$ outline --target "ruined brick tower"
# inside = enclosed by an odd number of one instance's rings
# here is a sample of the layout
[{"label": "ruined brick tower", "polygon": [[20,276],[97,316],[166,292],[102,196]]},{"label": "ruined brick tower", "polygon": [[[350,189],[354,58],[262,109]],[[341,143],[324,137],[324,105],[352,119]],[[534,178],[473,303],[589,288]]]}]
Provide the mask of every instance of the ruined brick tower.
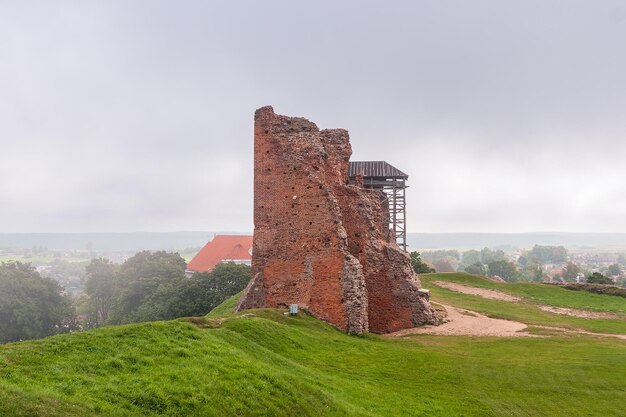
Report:
[{"label": "ruined brick tower", "polygon": [[437,321],[426,293],[419,291],[419,281],[411,267],[409,258],[390,237],[388,213],[382,192],[348,184],[348,166],[351,153],[348,132],[342,129],[319,130],[315,124],[303,118],[294,118],[275,114],[271,107],[262,107],[255,112],[254,145],[254,232],[252,270],[253,278],[245,290],[237,309],[280,307],[297,304],[317,317],[351,333],[375,332],[385,333]]}]

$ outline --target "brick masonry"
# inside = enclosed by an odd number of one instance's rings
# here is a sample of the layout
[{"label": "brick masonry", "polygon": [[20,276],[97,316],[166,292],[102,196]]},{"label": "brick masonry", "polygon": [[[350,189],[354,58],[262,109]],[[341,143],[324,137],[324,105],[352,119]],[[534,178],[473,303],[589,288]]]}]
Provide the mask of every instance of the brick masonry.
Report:
[{"label": "brick masonry", "polygon": [[271,107],[262,107],[255,112],[254,145],[254,234],[252,268],[253,277],[240,300],[237,310],[268,307],[274,308],[297,304],[315,316],[347,332],[359,334],[366,332],[385,333],[438,321],[426,294],[419,291],[419,280],[412,270],[408,256],[400,250],[388,232],[388,213],[381,192],[348,184],[348,165],[351,154],[348,132],[342,129],[319,130],[315,124],[303,118],[276,115]]}]

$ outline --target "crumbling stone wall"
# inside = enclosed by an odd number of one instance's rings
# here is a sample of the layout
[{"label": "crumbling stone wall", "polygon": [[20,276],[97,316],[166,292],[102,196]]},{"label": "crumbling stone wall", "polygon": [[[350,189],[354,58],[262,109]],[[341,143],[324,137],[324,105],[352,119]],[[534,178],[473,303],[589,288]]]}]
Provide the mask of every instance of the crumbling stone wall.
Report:
[{"label": "crumbling stone wall", "polygon": [[388,209],[386,205],[386,197],[382,191],[367,189],[355,186],[346,186],[336,191],[342,212],[342,218],[348,238],[349,250],[361,263],[364,273],[368,298],[368,314],[369,330],[376,333],[386,333],[437,321],[428,299],[428,292],[419,291],[420,283],[411,266],[409,256],[398,247],[389,229]]},{"label": "crumbling stone wall", "polygon": [[315,124],[305,119],[276,115],[271,107],[262,107],[255,112],[254,175],[254,234],[252,268],[253,277],[236,309],[286,306],[297,304],[315,316],[349,332],[359,334],[368,331],[385,333],[436,320],[426,296],[419,290],[419,282],[411,268],[409,259],[388,236],[388,211],[384,205],[382,193],[347,184],[348,166],[351,150],[348,133],[342,129],[319,130]]}]

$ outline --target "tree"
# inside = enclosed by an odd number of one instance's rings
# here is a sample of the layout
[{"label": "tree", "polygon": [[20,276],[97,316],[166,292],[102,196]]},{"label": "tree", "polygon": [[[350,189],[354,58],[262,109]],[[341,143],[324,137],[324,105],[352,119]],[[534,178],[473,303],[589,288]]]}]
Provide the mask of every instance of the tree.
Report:
[{"label": "tree", "polygon": [[456,269],[452,266],[451,262],[445,259],[441,259],[434,262],[434,267],[436,272],[454,272],[455,270]]},{"label": "tree", "polygon": [[549,246],[535,245],[532,250],[527,253],[526,256],[531,262],[539,264],[558,263],[566,262],[565,261],[567,258],[567,250],[562,246]]},{"label": "tree", "polygon": [[434,273],[435,271],[434,269],[429,267],[427,264],[422,261],[421,256],[419,252],[414,251],[410,253],[411,264],[413,269],[416,273]]},{"label": "tree", "polygon": [[520,266],[523,268],[528,267],[530,262],[528,258],[523,255],[521,255],[518,259],[517,261],[519,266]]},{"label": "tree", "polygon": [[471,265],[470,265],[465,268],[465,272],[475,275],[487,275],[487,271],[486,270],[485,265],[479,262],[477,262]]},{"label": "tree", "polygon": [[86,272],[85,291],[89,298],[89,310],[91,318],[90,322],[92,327],[97,327],[102,325],[108,321],[111,307],[116,289],[116,274],[119,267],[103,257],[92,260],[85,268]]},{"label": "tree", "polygon": [[462,263],[465,265],[471,265],[475,264],[482,263],[481,254],[482,253],[476,250],[469,250],[465,252],[464,252],[462,256]]},{"label": "tree", "polygon": [[30,264],[25,264],[18,262],[0,263],[0,343],[44,337],[54,334],[68,331],[73,328],[74,312],[69,299],[62,294],[62,289],[57,282],[51,279],[41,277]]},{"label": "tree", "polygon": [[522,269],[518,275],[519,279],[520,280],[538,282],[542,282],[544,277],[544,272],[542,266],[537,264],[531,264],[526,266]]},{"label": "tree", "polygon": [[497,261],[506,261],[506,257],[505,253],[501,250],[496,250],[494,251],[486,247],[481,250],[481,262],[485,264],[489,264],[490,262]]},{"label": "tree", "polygon": [[136,254],[119,267],[105,259],[94,259],[87,268],[88,277],[86,285],[89,296],[88,306],[95,307],[98,325],[174,319],[180,317],[205,315],[229,297],[243,290],[250,280],[250,267],[245,265],[229,264],[220,264],[211,273],[196,273],[190,279],[185,276],[186,262],[176,253],[143,251]]},{"label": "tree", "polygon": [[532,276],[532,280],[535,282],[542,282],[544,277],[544,273],[543,269],[541,265],[535,265],[532,267],[532,272],[533,272]]},{"label": "tree", "polygon": [[595,272],[586,278],[588,283],[599,284],[613,284],[614,282],[609,278],[598,272]]},{"label": "tree", "polygon": [[506,281],[516,281],[518,272],[517,269],[513,263],[503,260],[499,260],[497,261],[493,261],[488,263],[489,276],[498,276],[502,278]]},{"label": "tree", "polygon": [[242,291],[250,281],[251,275],[251,268],[246,265],[231,263],[218,264],[210,273],[196,273],[172,293],[162,307],[159,318],[166,319],[193,316],[204,316],[228,298]]},{"label": "tree", "polygon": [[607,272],[609,276],[620,276],[622,273],[621,267],[617,264],[613,264],[608,267],[608,272]]},{"label": "tree", "polygon": [[152,252],[148,251],[142,251],[130,258],[121,266],[116,278],[116,286],[115,299],[111,307],[109,318],[110,324],[118,324],[161,319],[156,304],[165,302],[167,298],[185,279],[185,273],[186,263],[178,253],[170,253],[163,251]]},{"label": "tree", "polygon": [[576,280],[577,276],[581,273],[581,269],[575,264],[572,262],[568,262],[564,269],[563,270],[562,276],[564,280],[568,282],[572,282]]},{"label": "tree", "polygon": [[459,252],[456,250],[445,250],[441,249],[443,250],[427,251],[422,253],[422,256],[427,260],[434,263],[439,260],[445,260],[457,262],[461,259]]}]

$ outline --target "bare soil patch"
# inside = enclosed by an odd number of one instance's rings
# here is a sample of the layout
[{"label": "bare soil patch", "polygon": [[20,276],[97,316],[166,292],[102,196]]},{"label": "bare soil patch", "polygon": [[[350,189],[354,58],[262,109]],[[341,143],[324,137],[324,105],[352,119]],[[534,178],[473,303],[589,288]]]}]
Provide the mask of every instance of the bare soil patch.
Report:
[{"label": "bare soil patch", "polygon": [[459,292],[464,294],[475,295],[485,298],[503,301],[512,302],[519,302],[521,298],[495,290],[473,287],[461,284],[442,281],[434,281],[433,283],[438,286],[454,291]]},{"label": "bare soil patch", "polygon": [[[415,328],[407,329],[385,335],[391,337],[401,337],[416,334],[428,334],[450,336],[481,336],[504,337],[545,337],[547,336],[535,335],[527,332],[528,326],[522,322],[491,318],[474,311],[464,309],[440,304],[433,303],[439,309],[445,309],[446,317],[444,324],[437,326],[433,326],[429,325]],[[611,334],[595,333],[582,330],[540,325],[532,325],[532,327],[545,329],[570,335],[578,334],[599,337],[612,337],[626,340],[626,335],[622,334]]]},{"label": "bare soil patch", "polygon": [[611,337],[626,340],[626,335],[622,334],[597,333],[590,332],[582,330],[578,330],[568,329],[558,327],[538,325],[533,325],[533,327],[541,328],[557,332],[568,334],[577,334],[593,336],[598,337]]},{"label": "bare soil patch", "polygon": [[606,312],[594,312],[590,311],[559,307],[549,306],[543,305],[537,307],[543,311],[558,314],[581,318],[592,319],[618,319],[619,317],[614,314]]},{"label": "bare soil patch", "polygon": [[506,320],[490,318],[479,313],[472,311],[445,305],[443,305],[447,314],[447,322],[438,326],[426,326],[415,328],[405,329],[388,335],[393,337],[404,336],[411,334],[426,334],[445,335],[492,336],[506,337],[533,336],[528,333],[522,332],[528,327],[524,323]]}]

